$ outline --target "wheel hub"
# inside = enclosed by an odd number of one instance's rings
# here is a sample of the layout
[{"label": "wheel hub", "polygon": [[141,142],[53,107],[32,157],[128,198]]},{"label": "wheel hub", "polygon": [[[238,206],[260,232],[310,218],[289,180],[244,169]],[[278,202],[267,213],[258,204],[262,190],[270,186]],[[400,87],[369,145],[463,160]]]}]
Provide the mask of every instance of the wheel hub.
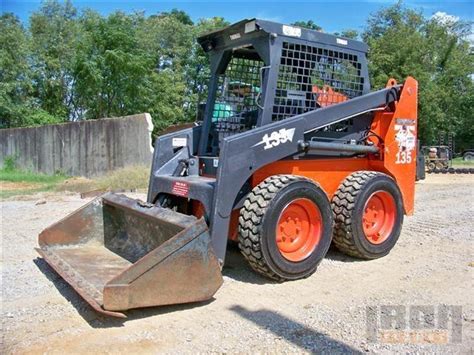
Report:
[{"label": "wheel hub", "polygon": [[297,199],[289,203],[282,211],[278,220],[276,234],[276,240],[278,248],[283,257],[290,261],[297,262],[304,260],[312,253],[318,244],[320,239],[322,229],[321,214],[318,207],[311,200],[303,199]]},{"label": "wheel hub", "polygon": [[369,242],[373,244],[380,244],[388,239],[394,227],[396,216],[396,206],[395,201],[391,194],[385,191],[377,191],[370,196],[365,205],[362,218],[362,225],[364,233]]}]

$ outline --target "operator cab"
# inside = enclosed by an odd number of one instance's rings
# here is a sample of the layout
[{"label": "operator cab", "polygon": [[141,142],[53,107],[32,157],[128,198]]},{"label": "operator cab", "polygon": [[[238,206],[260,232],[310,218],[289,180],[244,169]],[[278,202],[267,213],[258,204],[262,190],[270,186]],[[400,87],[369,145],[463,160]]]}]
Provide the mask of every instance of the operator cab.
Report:
[{"label": "operator cab", "polygon": [[242,21],[228,27],[199,36],[198,41],[210,58],[211,76],[208,85],[203,87],[208,93],[206,105],[200,116],[203,121],[198,153],[200,157],[212,157],[216,160],[225,138],[248,130],[310,111],[346,101],[369,92],[370,88],[367,71],[366,53],[368,48],[364,43],[311,30],[255,19]]}]

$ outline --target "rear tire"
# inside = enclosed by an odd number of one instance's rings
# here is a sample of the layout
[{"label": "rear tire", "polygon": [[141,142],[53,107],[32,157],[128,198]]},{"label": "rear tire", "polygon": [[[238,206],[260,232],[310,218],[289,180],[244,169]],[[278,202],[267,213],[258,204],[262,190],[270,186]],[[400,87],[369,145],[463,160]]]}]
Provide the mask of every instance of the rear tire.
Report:
[{"label": "rear tire", "polygon": [[403,204],[401,194],[397,185],[392,178],[382,173],[370,171],[359,171],[348,176],[339,187],[332,199],[332,206],[335,222],[333,241],[336,247],[345,254],[364,259],[375,259],[387,255],[397,242],[400,234],[403,221]]},{"label": "rear tire", "polygon": [[266,179],[254,188],[247,198],[240,212],[239,221],[239,247],[242,253],[254,270],[267,277],[278,281],[299,279],[307,277],[316,271],[318,265],[326,254],[331,244],[333,219],[330,203],[324,191],[312,181],[302,177],[291,175],[275,175]]}]

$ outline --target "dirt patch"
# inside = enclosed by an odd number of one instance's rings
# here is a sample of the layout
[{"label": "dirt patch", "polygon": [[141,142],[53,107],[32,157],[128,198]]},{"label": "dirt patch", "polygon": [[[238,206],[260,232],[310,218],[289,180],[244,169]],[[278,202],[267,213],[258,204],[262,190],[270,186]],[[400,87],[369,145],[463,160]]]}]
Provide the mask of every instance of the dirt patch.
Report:
[{"label": "dirt patch", "polygon": [[30,190],[39,188],[43,185],[39,183],[22,182],[18,182],[2,181],[0,183],[1,186],[1,190],[5,191],[26,190]]},{"label": "dirt patch", "polygon": [[[253,272],[235,247],[230,246],[223,271],[225,283],[210,302],[153,308],[128,311],[126,321],[103,317],[94,312],[34,251],[39,231],[88,202],[75,195],[58,194],[46,198],[47,204],[35,205],[34,201],[1,201],[3,217],[2,236],[2,345],[2,353],[153,353],[157,352],[172,353],[340,353],[344,352],[407,353],[471,353],[473,344],[474,300],[471,295],[474,288],[474,270],[472,266],[474,251],[474,182],[472,176],[428,176],[426,180],[417,184],[415,216],[405,218],[402,234],[396,246],[387,257],[370,261],[362,261],[348,257],[332,248],[315,274],[306,279],[281,284],[268,281]],[[460,307],[461,340],[456,340],[449,332],[448,343],[417,342],[406,338],[385,341],[378,336],[375,342],[368,333],[370,324],[369,311],[375,310],[379,321],[387,305],[400,307],[407,312],[413,307],[425,305],[427,324],[423,331],[438,327],[440,309],[446,306]],[[398,333],[409,331],[409,313],[397,329]]]},{"label": "dirt patch", "polygon": [[122,190],[144,190],[148,186],[149,172],[149,167],[139,166],[129,166],[110,172],[103,176],[91,179],[80,177],[74,177],[66,180],[58,186],[56,188],[57,191],[70,191],[83,193],[98,189],[111,191]]},{"label": "dirt patch", "polygon": [[427,179],[419,182],[419,184],[428,185],[462,184],[463,183],[474,184],[474,174],[427,174]]}]

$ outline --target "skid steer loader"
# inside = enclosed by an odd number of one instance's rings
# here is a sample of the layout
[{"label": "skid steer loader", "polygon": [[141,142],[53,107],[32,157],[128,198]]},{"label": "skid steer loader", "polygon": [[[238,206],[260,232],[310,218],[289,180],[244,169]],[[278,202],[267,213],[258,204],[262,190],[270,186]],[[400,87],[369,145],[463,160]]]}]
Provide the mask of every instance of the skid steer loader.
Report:
[{"label": "skid steer loader", "polygon": [[256,19],[240,21],[224,29],[202,35],[197,41],[210,56],[211,78],[205,89],[209,92],[205,108],[196,126],[157,137],[146,203],[120,195],[105,194],[42,232],[39,237],[39,253],[97,311],[111,316],[126,317],[124,311],[134,308],[209,300],[222,284],[221,268],[224,264],[228,240],[236,241],[243,255],[256,272],[276,281],[300,279],[311,275],[327,252],[332,241],[342,252],[358,258],[373,259],[386,255],[394,246],[400,234],[404,215],[413,214],[417,131],[417,81],[410,77],[401,85],[391,78],[384,89],[371,92],[367,68],[367,47],[364,43],[314,31]]}]

